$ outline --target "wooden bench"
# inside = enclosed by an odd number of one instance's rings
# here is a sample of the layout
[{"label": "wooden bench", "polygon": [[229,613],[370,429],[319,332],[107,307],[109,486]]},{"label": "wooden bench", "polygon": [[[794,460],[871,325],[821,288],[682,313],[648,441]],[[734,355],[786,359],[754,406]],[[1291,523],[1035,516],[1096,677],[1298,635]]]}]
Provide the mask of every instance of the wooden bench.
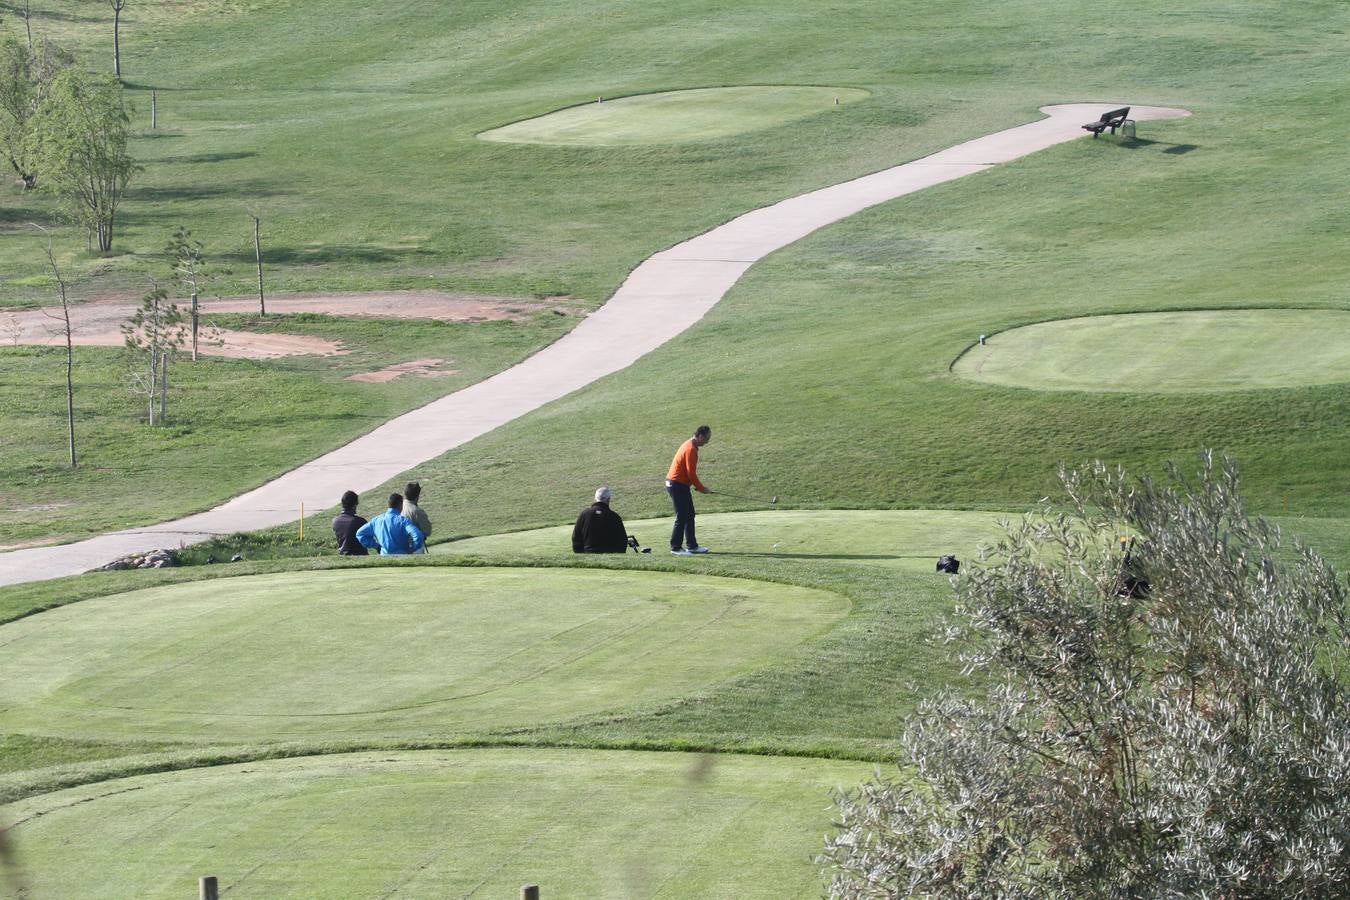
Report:
[{"label": "wooden bench", "polygon": [[1082,125],[1082,129],[1092,131],[1095,140],[1105,129],[1109,127],[1113,136],[1119,127],[1123,125],[1131,107],[1125,107],[1103,113],[1097,121]]}]

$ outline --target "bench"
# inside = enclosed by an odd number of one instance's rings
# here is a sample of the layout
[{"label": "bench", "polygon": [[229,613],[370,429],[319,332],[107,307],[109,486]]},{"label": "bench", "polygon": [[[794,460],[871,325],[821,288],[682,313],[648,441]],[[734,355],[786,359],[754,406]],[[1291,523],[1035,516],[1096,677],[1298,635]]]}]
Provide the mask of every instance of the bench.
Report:
[{"label": "bench", "polygon": [[1105,129],[1109,127],[1113,136],[1119,127],[1123,125],[1131,107],[1125,107],[1103,113],[1098,120],[1081,126],[1085,130],[1092,131],[1095,140]]}]

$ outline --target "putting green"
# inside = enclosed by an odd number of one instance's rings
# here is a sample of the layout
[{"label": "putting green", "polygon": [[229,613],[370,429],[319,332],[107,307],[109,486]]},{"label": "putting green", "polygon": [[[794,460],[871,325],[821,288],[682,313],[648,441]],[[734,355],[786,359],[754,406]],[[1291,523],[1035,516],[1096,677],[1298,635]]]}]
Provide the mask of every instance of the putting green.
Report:
[{"label": "putting green", "polygon": [[675,91],[631,96],[574,106],[481,133],[479,137],[487,141],[568,145],[635,145],[681,143],[711,140],[783,124],[834,108],[835,102],[846,104],[866,98],[870,93],[862,89],[809,86],[739,86]]},{"label": "putting green", "polygon": [[958,360],[953,371],[963,378],[1003,385],[1036,389],[1120,392],[1203,392],[1262,389],[1350,382],[1350,312],[1339,310],[1261,310],[1249,310],[1146,313],[1075,318],[1037,324],[994,335],[985,346],[976,346]]},{"label": "putting green", "polygon": [[327,737],[432,735],[530,724],[673,699],[770,660],[844,616],[849,602],[831,593],[743,580],[643,572],[531,569],[468,569],[400,567],[227,578],[149,589],[67,606],[0,626],[0,730],[84,737],[174,737],[218,742],[321,735]]},{"label": "putting green", "polygon": [[[939,555],[954,554],[963,560],[974,559],[979,546],[995,543],[1001,535],[998,520],[1017,516],[1005,513],[940,510],[775,510],[718,514],[707,511],[726,501],[714,495],[696,497],[699,512],[697,523],[699,540],[718,556],[775,558],[804,561],[854,562],[933,572]],[[506,534],[473,538],[435,546],[434,552],[469,554],[497,553],[549,557],[571,556],[570,525]],[[625,528],[656,555],[670,558],[668,544],[673,519],[668,518],[626,521]],[[688,557],[691,568],[699,565],[703,557]]]},{"label": "putting green", "polygon": [[33,897],[119,896],[149,898],[194,897],[198,877],[213,873],[229,897],[515,897],[523,883],[539,883],[544,897],[816,897],[821,893],[821,879],[811,861],[831,823],[829,790],[853,786],[869,777],[870,765],[819,760],[601,751],[473,750],[337,755],[234,765],[110,781],[33,798],[10,807],[17,855]]}]

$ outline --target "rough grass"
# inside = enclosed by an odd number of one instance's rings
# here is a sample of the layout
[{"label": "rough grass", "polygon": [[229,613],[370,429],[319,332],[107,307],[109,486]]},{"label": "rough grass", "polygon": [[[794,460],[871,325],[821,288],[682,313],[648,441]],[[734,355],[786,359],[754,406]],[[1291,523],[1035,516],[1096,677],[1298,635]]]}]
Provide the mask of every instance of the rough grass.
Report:
[{"label": "rough grass", "polygon": [[[305,356],[264,362],[203,356],[197,363],[181,360],[171,366],[168,425],[147,427],[144,397],[131,394],[131,361],[121,350],[76,348],[74,371],[78,468],[70,470],[66,453],[65,350],[42,347],[0,348],[0,386],[8,399],[0,439],[0,545],[70,539],[106,530],[159,521],[209,507],[374,428],[387,419],[508,366],[564,332],[575,320],[544,312],[524,321],[464,322],[352,319],[308,315],[256,317],[211,316],[218,326],[310,334],[342,342],[348,352],[335,357]],[[434,378],[407,377],[381,384],[349,382],[346,376],[420,358],[441,358],[453,372]]]}]

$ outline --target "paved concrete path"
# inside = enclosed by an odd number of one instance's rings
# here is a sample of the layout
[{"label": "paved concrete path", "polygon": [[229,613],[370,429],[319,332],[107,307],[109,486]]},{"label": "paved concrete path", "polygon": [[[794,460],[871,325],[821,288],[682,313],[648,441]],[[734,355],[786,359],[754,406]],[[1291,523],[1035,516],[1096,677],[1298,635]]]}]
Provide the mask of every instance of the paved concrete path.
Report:
[{"label": "paved concrete path", "polygon": [[[681,333],[702,318],[755,261],[817,230],[869,207],[1087,135],[1079,126],[1122,104],[1091,103],[1042,107],[1047,118],[969,141],[918,160],[789,199],[739,216],[723,225],[655,255],[638,266],[609,301],[560,340],[508,370],[392,420],[353,442],[209,511],[170,522],[106,534],[70,544],[0,553],[0,586],[80,573],[131,553],[200,542],[224,534],[254,530],[295,521],[301,502],[309,513],[333,507],[343,490],[365,491],[627,365]],[[1186,110],[1135,106],[1130,115],[1137,120],[1183,117]]]}]

